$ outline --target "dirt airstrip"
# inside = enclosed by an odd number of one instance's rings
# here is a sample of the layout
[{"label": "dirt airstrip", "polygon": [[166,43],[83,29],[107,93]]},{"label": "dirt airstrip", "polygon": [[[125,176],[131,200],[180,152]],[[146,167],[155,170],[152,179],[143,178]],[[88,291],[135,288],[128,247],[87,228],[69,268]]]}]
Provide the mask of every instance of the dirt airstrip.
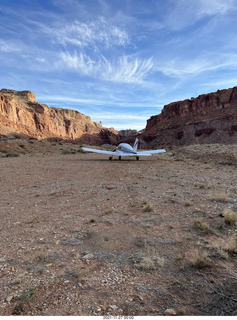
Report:
[{"label": "dirt airstrip", "polygon": [[237,315],[237,271],[236,267],[237,245],[237,145],[201,145],[178,148],[168,148],[167,153],[137,160],[127,159],[109,161],[105,155],[82,153],[79,145],[59,142],[15,140],[0,141],[0,299],[0,315],[162,315],[166,314],[189,315]]}]

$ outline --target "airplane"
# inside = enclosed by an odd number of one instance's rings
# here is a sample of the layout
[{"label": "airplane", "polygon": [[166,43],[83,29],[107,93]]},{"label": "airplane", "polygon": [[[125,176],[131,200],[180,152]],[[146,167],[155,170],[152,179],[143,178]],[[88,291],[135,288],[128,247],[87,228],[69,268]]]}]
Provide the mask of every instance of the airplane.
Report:
[{"label": "airplane", "polygon": [[121,157],[135,156],[137,161],[138,159],[139,161],[139,156],[150,156],[153,154],[166,152],[166,150],[164,149],[152,150],[142,151],[138,152],[137,149],[139,140],[136,138],[135,142],[133,147],[130,145],[126,143],[122,143],[113,151],[108,151],[97,149],[88,148],[82,147],[83,150],[86,151],[90,152],[99,153],[110,155],[109,160],[112,160],[113,156],[118,156],[120,161],[121,159]]}]

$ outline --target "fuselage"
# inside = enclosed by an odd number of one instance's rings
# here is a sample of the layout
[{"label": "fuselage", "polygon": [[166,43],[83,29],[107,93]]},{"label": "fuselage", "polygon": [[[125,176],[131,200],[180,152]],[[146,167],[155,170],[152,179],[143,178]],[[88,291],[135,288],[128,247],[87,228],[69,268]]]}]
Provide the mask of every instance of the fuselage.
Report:
[{"label": "fuselage", "polygon": [[136,154],[138,153],[134,151],[133,146],[132,148],[129,144],[125,143],[122,143],[116,148],[117,152],[121,152],[119,151],[126,153],[131,153]]}]

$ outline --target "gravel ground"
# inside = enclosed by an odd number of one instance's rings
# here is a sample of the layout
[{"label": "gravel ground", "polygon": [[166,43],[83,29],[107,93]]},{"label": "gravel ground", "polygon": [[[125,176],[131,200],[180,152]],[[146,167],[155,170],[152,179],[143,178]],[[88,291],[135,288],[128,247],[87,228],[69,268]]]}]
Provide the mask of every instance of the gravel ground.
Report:
[{"label": "gravel ground", "polygon": [[0,142],[0,215],[1,219],[0,232],[0,315],[163,315],[168,313],[167,308],[179,315],[236,315],[237,287],[236,259],[237,245],[236,215],[237,211],[237,146],[203,145],[169,149],[167,153],[139,160],[127,159],[109,161],[105,155],[82,153],[79,145],[51,142],[5,140]]}]

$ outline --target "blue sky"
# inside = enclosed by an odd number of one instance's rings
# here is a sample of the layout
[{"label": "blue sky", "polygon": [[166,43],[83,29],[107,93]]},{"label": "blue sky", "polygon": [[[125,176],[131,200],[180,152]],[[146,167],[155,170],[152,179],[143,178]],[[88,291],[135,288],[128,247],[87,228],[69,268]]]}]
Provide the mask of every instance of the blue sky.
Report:
[{"label": "blue sky", "polygon": [[0,0],[0,87],[18,90],[30,90],[36,94],[37,101],[56,107],[71,108],[90,116],[93,121],[102,121],[104,126],[119,129],[144,129],[148,117],[160,113],[164,105],[176,101],[196,97],[201,94],[237,86],[237,0]]}]

